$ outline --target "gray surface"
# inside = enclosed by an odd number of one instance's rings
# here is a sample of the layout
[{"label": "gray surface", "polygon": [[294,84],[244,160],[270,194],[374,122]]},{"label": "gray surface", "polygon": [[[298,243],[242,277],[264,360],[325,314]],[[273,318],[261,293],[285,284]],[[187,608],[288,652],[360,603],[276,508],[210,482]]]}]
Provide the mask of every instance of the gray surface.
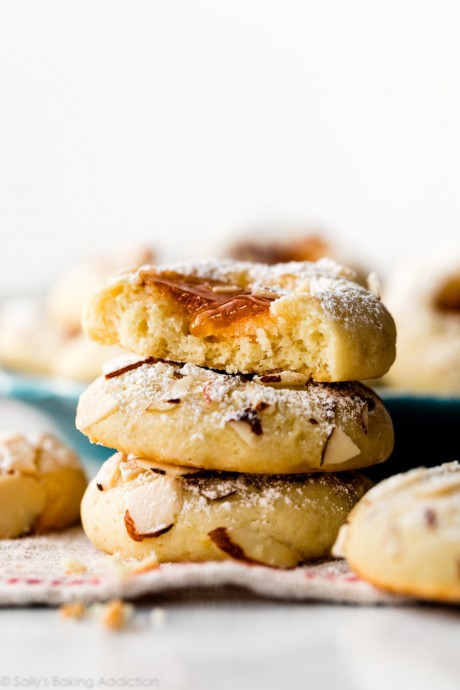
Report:
[{"label": "gray surface", "polygon": [[222,593],[210,592],[205,597],[197,598],[179,595],[156,601],[153,605],[163,607],[167,618],[161,627],[155,629],[150,620],[150,606],[144,604],[137,608],[132,629],[117,633],[106,631],[97,620],[63,622],[54,609],[0,610],[0,640],[1,676],[10,678],[10,687],[33,687],[31,677],[42,680],[40,687],[108,687],[115,677],[118,687],[202,688],[286,690],[331,688],[373,690],[412,688],[446,690],[459,688],[460,664],[458,652],[460,637],[459,610],[451,608],[366,608],[270,603],[233,592]]}]

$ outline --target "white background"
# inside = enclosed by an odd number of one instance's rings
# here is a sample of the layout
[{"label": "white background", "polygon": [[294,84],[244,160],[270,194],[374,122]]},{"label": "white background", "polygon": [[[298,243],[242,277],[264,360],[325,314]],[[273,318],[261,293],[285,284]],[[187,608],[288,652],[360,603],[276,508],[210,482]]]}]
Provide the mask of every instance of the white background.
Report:
[{"label": "white background", "polygon": [[215,0],[41,1],[0,0],[0,290],[4,293],[46,284],[53,274],[84,254],[137,239],[164,246],[170,256],[212,252],[231,232],[259,223],[313,223],[328,228],[329,234],[375,267],[386,269],[395,258],[448,243],[460,245],[460,5],[457,0],[348,0],[249,0],[226,2]]}]

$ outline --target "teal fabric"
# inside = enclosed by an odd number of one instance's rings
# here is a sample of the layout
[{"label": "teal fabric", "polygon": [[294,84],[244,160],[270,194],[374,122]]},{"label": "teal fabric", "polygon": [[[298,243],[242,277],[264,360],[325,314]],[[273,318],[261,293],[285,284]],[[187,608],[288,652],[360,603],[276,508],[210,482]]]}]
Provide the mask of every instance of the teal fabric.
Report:
[{"label": "teal fabric", "polygon": [[395,450],[387,461],[365,471],[375,481],[420,466],[431,467],[454,460],[460,460],[460,397],[453,396],[415,395],[383,388],[376,391],[381,397],[392,418],[395,432]]},{"label": "teal fabric", "polygon": [[36,406],[40,411],[50,416],[61,435],[80,455],[86,458],[104,461],[113,451],[102,446],[91,444],[88,439],[75,428],[75,416],[79,397],[86,386],[65,379],[43,376],[28,376],[0,369],[0,395],[15,398]]}]

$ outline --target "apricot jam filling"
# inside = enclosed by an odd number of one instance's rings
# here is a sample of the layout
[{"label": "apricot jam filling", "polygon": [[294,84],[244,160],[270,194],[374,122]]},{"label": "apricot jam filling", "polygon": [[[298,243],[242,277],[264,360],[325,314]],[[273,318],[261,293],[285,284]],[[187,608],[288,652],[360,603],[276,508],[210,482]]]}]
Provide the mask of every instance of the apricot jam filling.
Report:
[{"label": "apricot jam filling", "polygon": [[221,281],[182,275],[174,272],[158,274],[143,274],[141,286],[148,292],[150,287],[175,303],[178,308],[190,318],[189,329],[191,334],[202,337],[223,335],[224,331],[228,329],[234,330],[235,326],[241,322],[249,319],[262,317],[268,314],[271,302],[279,296],[274,293],[254,294],[250,289],[229,285]]}]

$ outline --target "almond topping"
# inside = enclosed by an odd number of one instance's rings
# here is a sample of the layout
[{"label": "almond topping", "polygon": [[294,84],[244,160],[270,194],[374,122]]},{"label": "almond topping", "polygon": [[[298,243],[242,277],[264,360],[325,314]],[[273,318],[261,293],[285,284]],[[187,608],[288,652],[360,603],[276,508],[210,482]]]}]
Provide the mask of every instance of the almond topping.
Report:
[{"label": "almond topping", "polygon": [[104,420],[119,408],[119,404],[117,400],[109,394],[104,393],[89,404],[87,410],[82,414],[78,410],[76,423],[79,430],[84,430]]},{"label": "almond topping", "polygon": [[265,385],[270,385],[276,387],[303,386],[308,382],[308,377],[300,373],[288,371],[285,371],[274,374],[266,374],[260,377],[255,377],[255,381],[262,383]]},{"label": "almond topping", "polygon": [[130,538],[137,542],[140,542],[148,538],[154,538],[166,533],[174,526],[174,523],[164,526],[163,526],[155,531],[146,533],[139,533],[135,524],[128,510],[126,510],[124,517],[125,526]]},{"label": "almond topping", "polygon": [[167,532],[173,527],[182,508],[183,499],[181,486],[174,478],[158,475],[154,479],[131,490],[127,495],[125,501],[125,512],[124,519],[126,528],[129,535],[134,541],[142,541],[143,539],[157,537]]},{"label": "almond topping", "polygon": [[241,421],[229,420],[228,424],[238,435],[243,441],[253,448],[257,447],[258,443],[258,438],[251,430],[245,422]]},{"label": "almond topping", "polygon": [[301,386],[305,385],[308,381],[308,377],[302,374],[295,372],[287,371],[283,371],[285,372],[281,372],[281,381],[283,385],[290,386]]},{"label": "almond topping", "polygon": [[[256,410],[254,407],[247,407],[240,412],[236,414],[236,416],[228,420],[230,422],[242,422],[247,423],[252,433],[258,436],[262,435],[263,433],[261,422]],[[263,407],[258,409],[265,409]]]},{"label": "almond topping", "polygon": [[367,435],[368,431],[369,413],[369,406],[367,400],[362,407],[361,410],[361,417],[363,429],[365,434]]},{"label": "almond topping", "polygon": [[99,470],[95,479],[97,487],[100,491],[107,490],[111,488],[115,485],[120,472],[120,464],[124,463],[126,459],[126,455],[122,453],[117,453],[104,463]]},{"label": "almond topping", "polygon": [[232,528],[218,527],[207,534],[216,546],[225,553],[233,558],[247,563],[279,568],[293,568],[301,562],[301,557],[285,544],[270,536],[249,528]]},{"label": "almond topping", "polygon": [[344,523],[340,528],[335,542],[331,550],[332,556],[336,558],[346,558],[346,547],[348,538],[349,528],[348,524]]},{"label": "almond topping", "polygon": [[120,471],[123,481],[131,481],[144,471],[137,463],[128,457],[122,462],[121,462],[119,467]]},{"label": "almond topping", "polygon": [[326,441],[323,451],[321,466],[341,464],[354,457],[360,454],[360,450],[347,434],[340,427],[334,427]]},{"label": "almond topping", "polygon": [[153,460],[146,458],[141,458],[136,456],[130,455],[129,458],[134,461],[143,468],[150,470],[161,475],[168,475],[172,477],[178,477],[186,475],[192,475],[201,471],[196,468],[177,465],[172,465],[155,460]]},{"label": "almond topping", "polygon": [[151,412],[167,412],[172,410],[176,408],[177,404],[178,403],[172,400],[154,400],[147,406],[146,411]]},{"label": "almond topping", "polygon": [[144,358],[140,358],[134,355],[123,355],[113,359],[105,363],[102,370],[105,377],[107,379],[113,378],[135,369],[145,364],[153,364],[156,360],[152,357]]},{"label": "almond topping", "polygon": [[375,272],[371,272],[367,277],[367,284],[368,290],[376,299],[380,301],[381,297],[381,285],[378,277]]},{"label": "almond topping", "polygon": [[281,382],[281,375],[279,374],[268,374],[260,377],[260,382],[266,384],[282,383]]}]

